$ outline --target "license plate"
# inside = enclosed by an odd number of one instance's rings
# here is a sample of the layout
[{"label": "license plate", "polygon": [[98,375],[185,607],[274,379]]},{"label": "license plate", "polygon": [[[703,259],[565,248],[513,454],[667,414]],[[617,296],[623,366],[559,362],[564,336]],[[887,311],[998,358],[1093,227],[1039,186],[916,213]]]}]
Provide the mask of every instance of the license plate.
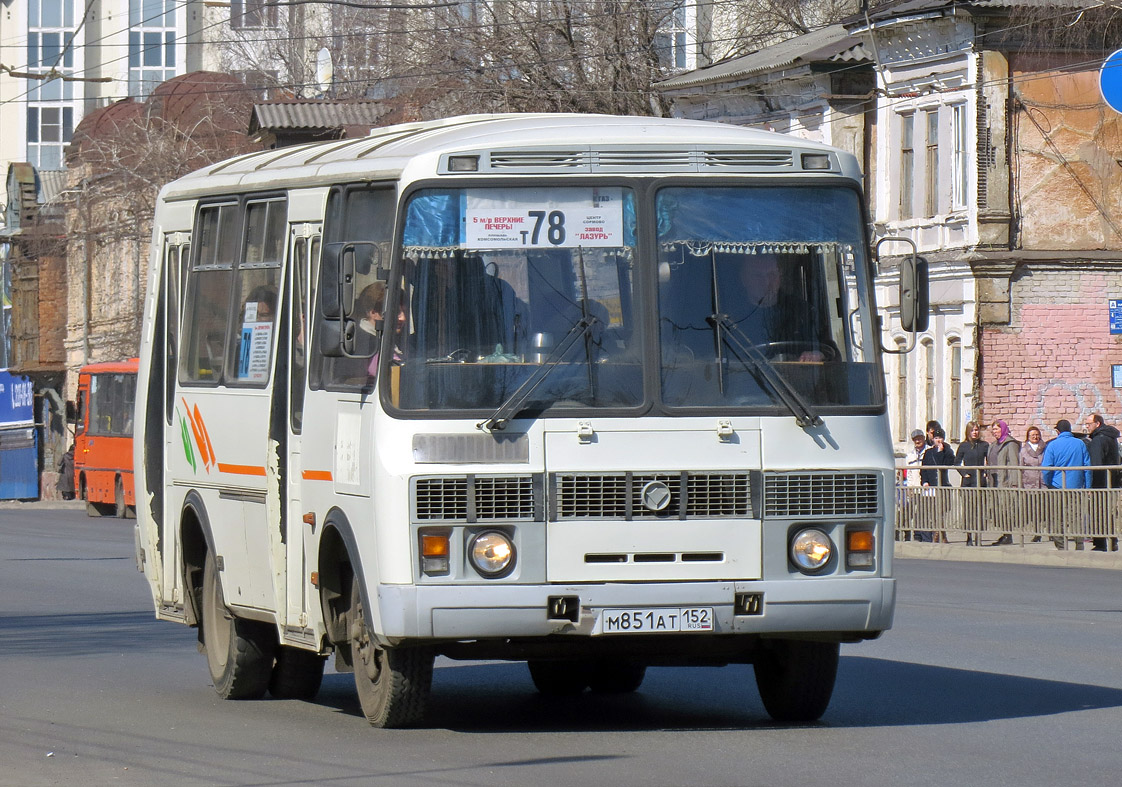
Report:
[{"label": "license plate", "polygon": [[600,614],[596,631],[603,634],[713,631],[714,627],[712,608],[675,608],[604,609]]}]

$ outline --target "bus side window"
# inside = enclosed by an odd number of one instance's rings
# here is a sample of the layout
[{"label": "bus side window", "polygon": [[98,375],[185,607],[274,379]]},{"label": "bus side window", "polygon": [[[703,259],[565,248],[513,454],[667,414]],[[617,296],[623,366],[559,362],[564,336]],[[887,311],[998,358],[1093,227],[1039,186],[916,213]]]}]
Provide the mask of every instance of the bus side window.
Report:
[{"label": "bus side window", "polygon": [[[356,188],[345,191],[334,191],[329,199],[324,238],[325,243],[359,243],[356,251],[363,261],[372,260],[373,264],[355,266],[359,269],[349,293],[353,293],[353,302],[342,304],[344,316],[355,323],[356,334],[362,330],[358,325],[366,315],[357,313],[359,297],[373,284],[385,275],[383,267],[389,264],[396,197],[393,188]],[[376,350],[373,336],[361,335],[355,349],[365,358],[340,357],[325,355],[320,336],[313,336],[311,370],[312,388],[353,388],[371,385],[370,358]],[[316,326],[325,333],[322,305],[317,297],[314,312]],[[317,292],[321,291],[332,272],[327,270],[327,262],[320,264],[320,282]]]},{"label": "bus side window", "polygon": [[220,379],[227,338],[226,334],[233,291],[232,282],[234,261],[237,251],[239,231],[237,204],[203,206],[199,211],[197,241],[193,248],[193,259],[187,282],[187,297],[183,313],[183,333],[186,339],[181,356],[179,376],[182,382],[217,383]]},{"label": "bus side window", "polygon": [[86,394],[84,389],[79,388],[77,396],[75,434],[83,434],[86,430]]},{"label": "bus side window", "polygon": [[280,272],[284,254],[286,222],[286,203],[282,200],[249,202],[245,212],[245,257],[239,261],[235,282],[241,307],[235,323],[227,381],[259,385],[266,385],[270,372],[271,351],[276,324]]}]

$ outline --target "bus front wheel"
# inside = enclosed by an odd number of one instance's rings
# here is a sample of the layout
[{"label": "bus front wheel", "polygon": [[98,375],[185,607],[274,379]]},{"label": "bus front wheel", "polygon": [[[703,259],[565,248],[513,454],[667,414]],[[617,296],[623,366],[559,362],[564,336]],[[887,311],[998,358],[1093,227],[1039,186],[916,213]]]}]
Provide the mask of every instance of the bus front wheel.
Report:
[{"label": "bus front wheel", "polygon": [[202,633],[208,666],[215,690],[223,699],[258,699],[266,693],[272,673],[275,647],[275,636],[267,626],[258,622],[235,618],[226,607],[213,554],[208,552],[204,564],[203,587]]},{"label": "bus front wheel", "polygon": [[765,709],[772,718],[779,722],[802,723],[816,721],[823,715],[830,701],[835,683],[840,647],[838,643],[791,640],[776,640],[756,658],[754,665],[755,678]]},{"label": "bus front wheel", "polygon": [[372,726],[383,728],[398,728],[418,723],[422,720],[431,686],[434,658],[432,651],[426,648],[382,648],[375,641],[362,599],[360,581],[357,575],[352,581],[349,628],[351,657],[357,694],[363,714]]}]

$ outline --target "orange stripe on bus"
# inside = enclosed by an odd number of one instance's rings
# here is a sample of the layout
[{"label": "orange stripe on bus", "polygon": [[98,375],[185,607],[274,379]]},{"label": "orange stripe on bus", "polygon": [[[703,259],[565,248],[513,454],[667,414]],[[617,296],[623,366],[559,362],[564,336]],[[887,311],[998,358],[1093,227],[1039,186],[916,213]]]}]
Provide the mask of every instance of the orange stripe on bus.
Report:
[{"label": "orange stripe on bus", "polygon": [[325,481],[332,481],[332,472],[324,470],[304,470],[302,476],[304,480]]},{"label": "orange stripe on bus", "polygon": [[205,468],[209,471],[210,462],[208,457],[205,439],[202,434],[199,423],[196,419],[197,414],[197,405],[194,413],[184,397],[182,401],[185,409],[187,418],[196,441],[200,456]]},{"label": "orange stripe on bus", "polygon": [[216,464],[216,458],[212,443],[207,428],[196,403],[194,409],[194,414],[200,426],[205,443],[203,449],[209,457],[207,464]]},{"label": "orange stripe on bus", "polygon": [[239,465],[218,463],[217,466],[220,472],[239,475],[262,476],[266,475],[264,466],[255,466]]}]

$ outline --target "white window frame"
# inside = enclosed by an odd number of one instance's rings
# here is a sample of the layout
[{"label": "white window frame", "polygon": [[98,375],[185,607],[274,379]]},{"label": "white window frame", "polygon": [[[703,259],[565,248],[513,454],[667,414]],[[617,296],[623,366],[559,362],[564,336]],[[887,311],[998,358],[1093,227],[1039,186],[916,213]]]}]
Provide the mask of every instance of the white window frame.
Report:
[{"label": "white window frame", "polygon": [[952,143],[951,207],[955,210],[964,210],[968,208],[969,180],[969,129],[967,104],[963,102],[951,105]]}]

